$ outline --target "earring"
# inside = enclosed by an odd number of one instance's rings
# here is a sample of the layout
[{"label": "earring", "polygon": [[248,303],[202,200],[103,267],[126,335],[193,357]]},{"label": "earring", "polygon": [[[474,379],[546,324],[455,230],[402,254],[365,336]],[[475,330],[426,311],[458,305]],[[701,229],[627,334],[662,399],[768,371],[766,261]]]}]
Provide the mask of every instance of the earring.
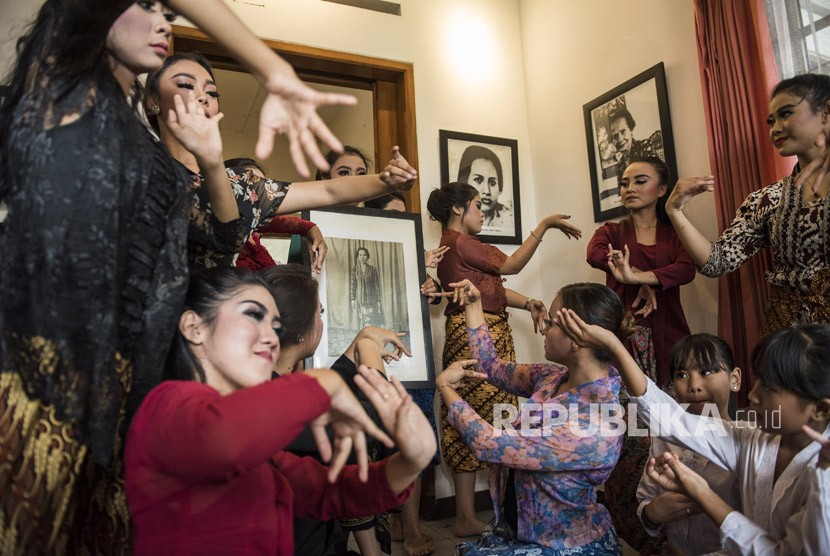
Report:
[{"label": "earring", "polygon": [[158,115],[160,112],[160,108],[157,104],[148,108],[148,113],[152,115]]},{"label": "earring", "polygon": [[303,343],[305,339],[304,338],[303,336],[297,336],[297,342],[299,343]]},{"label": "earring", "polygon": [[734,391],[738,391],[738,386],[732,386],[732,390]]}]

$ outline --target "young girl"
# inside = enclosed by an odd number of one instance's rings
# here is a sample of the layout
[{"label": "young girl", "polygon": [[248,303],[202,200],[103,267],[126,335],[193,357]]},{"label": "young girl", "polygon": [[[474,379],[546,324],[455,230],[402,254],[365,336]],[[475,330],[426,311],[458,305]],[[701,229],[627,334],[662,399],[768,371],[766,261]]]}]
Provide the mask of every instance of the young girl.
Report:
[{"label": "young girl", "polygon": [[[522,308],[531,312],[535,328],[545,318],[546,310],[542,302],[505,288],[502,284],[502,275],[519,273],[530,260],[548,229],[557,227],[568,237],[580,238],[582,231],[567,222],[568,216],[555,214],[544,218],[530,234],[529,238],[511,255],[507,255],[494,246],[481,243],[475,236],[481,231],[484,220],[480,195],[474,187],[465,183],[453,182],[431,192],[427,205],[430,216],[442,224],[443,232],[440,245],[448,248],[438,267],[438,276],[442,284],[456,283],[468,279],[481,291],[483,310],[500,359],[515,361],[511,328],[507,321],[506,307]],[[447,420],[446,407],[442,407],[442,454],[453,473],[456,503],[456,522],[453,533],[460,537],[480,534],[486,524],[476,517],[474,508],[475,472],[486,465],[477,460]],[[443,358],[445,368],[455,361],[469,359],[464,323],[463,307],[449,303],[446,312],[446,333]],[[516,403],[516,398],[486,382],[478,382],[461,387],[459,393],[479,414],[491,418],[494,403]]]},{"label": "young girl", "polygon": [[[466,317],[466,335],[472,359],[454,363],[436,379],[436,386],[449,410],[448,419],[478,460],[490,463],[490,489],[495,511],[495,529],[484,533],[479,542],[459,545],[457,552],[463,556],[500,554],[577,555],[620,555],[621,549],[608,512],[596,499],[597,489],[607,479],[619,456],[622,437],[607,431],[586,432],[596,421],[598,404],[617,404],[620,380],[606,351],[580,348],[546,318],[544,346],[547,364],[519,364],[499,358],[486,323],[481,294],[468,279],[454,286],[454,296],[462,302]],[[623,334],[623,307],[613,290],[598,284],[574,284],[563,287],[551,303],[551,316],[562,307],[568,307],[610,334]],[[494,428],[487,417],[476,411],[456,393],[465,377],[480,377],[514,395],[526,397],[532,412],[508,421],[518,434]],[[485,374],[466,371],[462,368],[477,361]],[[553,414],[549,408],[554,404],[568,411],[567,415]]]},{"label": "young girl", "polygon": [[[217,268],[192,278],[168,372],[177,379],[162,383],[145,398],[130,428],[125,453],[125,490],[135,528],[135,551],[137,555],[227,553],[293,555],[292,515],[319,517],[362,515],[398,505],[407,497],[409,486],[429,460],[436,446],[428,424],[397,381],[390,383],[364,366],[354,381],[369,398],[398,446],[397,454],[367,467],[364,430],[391,446],[388,438],[371,422],[344,381],[332,370],[318,369],[271,380],[273,362],[279,355],[281,326],[279,313],[266,283],[250,271],[234,268]],[[300,458],[282,450],[308,424],[317,429],[330,422],[336,437],[331,469],[309,458]],[[324,461],[332,452],[325,434],[315,434]],[[342,467],[353,444],[360,465]]]},{"label": "young girl", "polygon": [[[186,287],[186,178],[141,125],[129,100],[139,75],[159,69],[168,51],[175,12],[181,12],[251,70],[269,93],[261,114],[263,153],[275,130],[291,130],[290,142],[301,160],[303,150],[319,152],[314,141],[296,141],[312,131],[334,147],[338,145],[314,111],[319,104],[342,103],[349,97],[317,94],[299,81],[289,65],[261,42],[221,0],[170,0],[166,2],[119,0],[44,0],[33,25],[18,43],[16,68],[2,81],[10,86],[0,112],[0,201],[9,207],[0,241],[0,289],[4,297],[0,309],[0,402],[4,432],[0,436],[0,526],[5,554],[118,553],[129,543],[131,530],[123,499],[121,464],[124,425],[144,395],[160,381],[166,347],[172,339]],[[206,119],[184,104],[170,106],[178,123],[203,124]]]},{"label": "young girl", "polygon": [[757,417],[757,429],[718,420],[708,420],[679,410],[677,403],[643,375],[617,338],[600,328],[586,323],[572,311],[564,310],[558,313],[556,321],[577,344],[607,349],[612,353],[630,393],[645,421],[656,428],[653,432],[668,441],[700,454],[736,476],[740,486],[743,514],[732,509],[695,473],[669,454],[649,463],[650,475],[664,487],[685,493],[719,526],[722,546],[731,554],[827,554],[830,548],[830,470],[827,466],[830,416],[830,326],[813,324],[785,328],[763,340],[753,354],[753,365],[758,379],[749,396],[751,408]]},{"label": "young girl", "polygon": [[798,163],[790,176],[750,194],[738,210],[734,219],[717,241],[712,242],[702,235],[683,213],[683,206],[695,196],[714,187],[712,176],[680,180],[668,200],[666,209],[678,235],[702,274],[713,277],[734,271],[761,249],[772,246],[772,269],[765,275],[772,288],[761,326],[761,337],[794,323],[815,322],[830,323],[830,260],[826,248],[830,240],[830,195],[830,173],[816,174],[830,155],[830,149],[823,146],[830,142],[830,75],[806,74],[781,81],[773,90],[769,108],[770,138],[781,156],[797,156]]},{"label": "young girl", "polygon": [[[703,410],[725,420],[731,420],[729,409],[730,394],[740,389],[741,371],[734,364],[731,348],[720,338],[709,334],[696,334],[685,337],[674,346],[670,354],[670,370],[677,401],[689,404],[687,411],[698,416]],[[672,553],[696,555],[719,551],[721,547],[719,530],[691,499],[682,494],[666,491],[644,471],[637,492],[638,514],[650,535],[657,536],[663,529]],[[739,486],[732,474],[697,454],[687,450],[683,453],[682,460],[703,477],[714,491],[732,507],[740,508]],[[681,450],[659,438],[652,438],[649,459],[666,452]]]},{"label": "young girl", "polygon": [[[192,196],[188,253],[191,267],[198,268],[232,264],[234,254],[240,251],[251,232],[277,215],[297,212],[304,209],[349,204],[396,190],[411,188],[417,173],[395,148],[389,163],[381,174],[366,174],[329,180],[288,183],[261,178],[242,167],[226,169],[223,164],[222,143],[218,130],[219,110],[219,91],[209,63],[202,56],[195,54],[177,54],[167,59],[160,70],[148,76],[143,102],[150,121],[168,152],[188,171],[192,180]],[[195,143],[182,142],[172,133],[175,125],[158,116],[167,114],[175,105],[175,97],[184,91],[192,92],[210,122],[214,123],[209,134],[211,148],[205,146],[206,141]],[[237,243],[232,250],[217,245],[213,238],[206,235],[202,227],[215,216],[220,218],[220,209],[225,212],[229,207],[215,206],[207,194],[213,188],[228,190],[229,178],[233,193],[231,203],[233,209],[237,209],[241,219],[234,228],[222,232],[236,238]],[[204,157],[197,154],[201,151],[207,151]]]}]

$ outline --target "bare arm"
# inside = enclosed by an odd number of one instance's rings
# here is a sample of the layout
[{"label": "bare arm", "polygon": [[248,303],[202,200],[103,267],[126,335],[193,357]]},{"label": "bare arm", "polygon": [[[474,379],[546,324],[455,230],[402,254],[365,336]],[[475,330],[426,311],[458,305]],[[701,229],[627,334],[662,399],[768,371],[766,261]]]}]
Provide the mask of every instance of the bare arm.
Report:
[{"label": "bare arm", "polygon": [[541,242],[546,231],[552,228],[559,228],[568,238],[572,237],[578,239],[581,235],[582,231],[567,222],[570,216],[557,214],[551,214],[542,219],[529,236],[512,255],[508,256],[506,260],[498,272],[503,275],[507,275],[518,274],[527,264],[535,252]]},{"label": "bare arm", "polygon": [[414,185],[417,173],[399,152],[398,147],[393,147],[392,158],[381,174],[342,177],[318,181],[293,183],[279,208],[278,214],[286,214],[308,209],[351,204],[381,196],[391,191],[408,190]]},{"label": "bare arm", "polygon": [[666,211],[681,242],[698,267],[704,266],[707,262],[711,250],[712,242],[703,235],[688,219],[683,211],[685,204],[695,196],[706,191],[713,191],[714,180],[713,176],[692,178],[685,178],[678,181],[666,204]]}]

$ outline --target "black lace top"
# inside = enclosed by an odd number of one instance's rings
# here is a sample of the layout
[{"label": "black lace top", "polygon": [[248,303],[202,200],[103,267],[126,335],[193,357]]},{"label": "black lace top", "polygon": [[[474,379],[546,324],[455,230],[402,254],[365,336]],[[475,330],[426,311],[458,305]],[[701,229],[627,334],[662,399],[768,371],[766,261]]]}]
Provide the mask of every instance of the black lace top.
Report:
[{"label": "black lace top", "polygon": [[[3,186],[9,213],[0,241],[0,331],[0,369],[19,373],[29,396],[54,405],[57,418],[74,424],[100,464],[111,458],[117,426],[126,402],[128,412],[159,382],[186,291],[187,178],[136,118],[108,68],[103,48],[107,30],[131,1],[68,1],[58,3],[54,36],[63,39],[43,44],[29,68],[26,91],[12,102],[7,137],[0,140],[5,166]],[[84,43],[73,49],[64,43]]]}]

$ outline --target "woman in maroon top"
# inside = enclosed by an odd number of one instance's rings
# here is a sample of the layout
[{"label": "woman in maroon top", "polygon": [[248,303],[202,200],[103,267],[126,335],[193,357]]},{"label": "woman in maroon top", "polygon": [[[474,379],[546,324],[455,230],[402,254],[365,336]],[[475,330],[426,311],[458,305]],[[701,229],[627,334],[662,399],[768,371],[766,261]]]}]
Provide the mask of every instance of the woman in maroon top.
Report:
[{"label": "woman in maroon top", "polygon": [[[623,204],[629,211],[629,217],[618,223],[610,222],[603,225],[594,233],[587,250],[587,260],[590,265],[606,272],[606,284],[616,292],[626,308],[633,311],[640,329],[626,340],[626,346],[644,372],[656,383],[665,388],[669,380],[669,354],[674,344],[690,333],[680,301],[680,286],[694,280],[695,270],[693,262],[681,243],[666,214],[665,207],[670,182],[668,166],[657,157],[645,157],[632,162],[627,166],[619,183]],[[647,459],[650,445],[647,437],[626,436],[618,464],[605,486],[605,499],[618,534],[637,550],[649,553],[656,552],[664,541],[663,536],[653,539],[648,535],[637,517],[636,489]],[[626,406],[627,395],[621,393],[621,399]]]},{"label": "woman in maroon top", "polygon": [[[135,529],[135,554],[204,554],[289,555],[293,553],[292,516],[355,516],[389,509],[405,501],[412,483],[436,450],[431,427],[398,381],[387,382],[373,370],[361,366],[355,382],[365,392],[397,444],[398,452],[382,461],[367,465],[365,430],[391,447],[392,441],[372,423],[339,375],[328,369],[315,369],[270,381],[273,362],[279,354],[281,326],[279,312],[265,282],[253,272],[229,267],[212,269],[192,278],[170,363],[171,380],[162,383],[145,398],[130,428],[125,451],[125,490]],[[331,467],[282,451],[305,426],[311,426],[323,459],[332,461]],[[342,466],[354,445],[359,465]],[[334,456],[324,429],[330,423],[335,435]]]},{"label": "woman in maroon top", "polygon": [[[529,238],[511,255],[507,255],[494,246],[481,243],[475,236],[481,231],[484,220],[480,196],[476,188],[466,183],[453,182],[431,192],[427,206],[430,215],[442,224],[443,230],[440,246],[448,248],[438,266],[438,276],[442,284],[459,283],[468,278],[480,291],[486,320],[500,358],[509,361],[515,361],[512,332],[507,320],[506,307],[522,308],[530,311],[537,331],[546,315],[546,308],[542,302],[505,288],[502,283],[502,274],[516,274],[522,270],[535,252],[546,231],[551,228],[558,228],[568,237],[580,238],[582,231],[567,222],[568,216],[555,214],[545,217],[530,234]],[[456,513],[455,536],[462,537],[480,534],[485,525],[476,516],[474,508],[475,471],[488,467],[486,463],[479,462],[447,420],[447,409],[442,406],[442,456],[453,471],[456,501]],[[446,332],[443,360],[444,369],[455,361],[471,359],[466,337],[463,307],[459,304],[450,303],[446,310]],[[484,381],[461,387],[458,392],[478,413],[492,419],[494,404],[517,403],[517,398]]]}]

